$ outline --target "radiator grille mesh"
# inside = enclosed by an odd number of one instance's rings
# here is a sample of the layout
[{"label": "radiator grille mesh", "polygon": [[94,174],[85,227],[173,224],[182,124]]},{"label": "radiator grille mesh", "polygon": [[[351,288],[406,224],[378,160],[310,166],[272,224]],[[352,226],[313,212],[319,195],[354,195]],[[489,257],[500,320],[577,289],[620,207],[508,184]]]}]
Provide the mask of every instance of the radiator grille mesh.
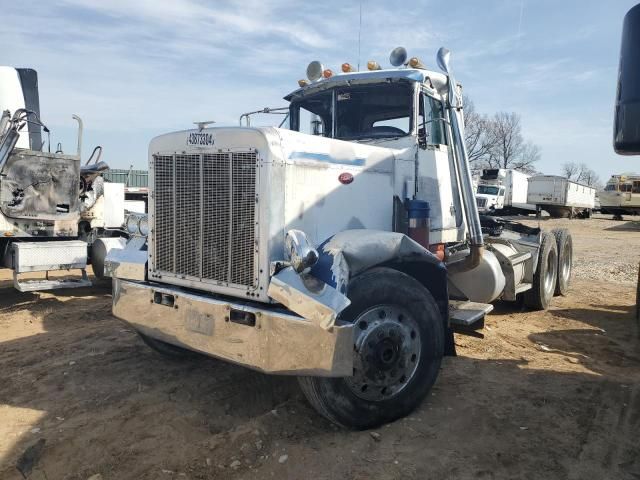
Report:
[{"label": "radiator grille mesh", "polygon": [[175,268],[177,273],[196,277],[200,277],[201,250],[200,245],[200,220],[201,216],[200,205],[200,155],[176,155],[175,160],[175,224],[176,228],[175,243]]},{"label": "radiator grille mesh", "polygon": [[253,276],[253,270],[247,267],[252,266],[253,253],[255,249],[253,232],[255,224],[255,177],[256,173],[255,162],[255,155],[248,153],[235,153],[233,157],[232,171],[233,183],[232,201],[233,205],[233,215],[231,221],[232,240],[231,245],[231,258],[235,260],[231,265],[231,282],[245,285],[250,283]]},{"label": "radiator grille mesh", "polygon": [[152,262],[158,272],[199,278],[205,281],[255,287],[257,282],[255,259],[256,224],[255,219],[256,204],[257,156],[255,152],[222,153],[166,156],[154,155],[155,209],[153,233],[155,245],[155,254]]},{"label": "radiator grille mesh", "polygon": [[155,208],[155,231],[162,233],[155,236],[155,254],[154,256],[156,268],[163,271],[174,272],[174,250],[173,239],[174,235],[173,194],[173,156],[154,156],[155,180],[155,188],[154,192]]},{"label": "radiator grille mesh", "polygon": [[203,171],[203,187],[204,209],[206,221],[203,225],[203,277],[213,279],[227,279],[229,272],[229,244],[231,200],[230,196],[231,188],[231,181],[230,158],[228,154],[208,154],[204,156]]}]

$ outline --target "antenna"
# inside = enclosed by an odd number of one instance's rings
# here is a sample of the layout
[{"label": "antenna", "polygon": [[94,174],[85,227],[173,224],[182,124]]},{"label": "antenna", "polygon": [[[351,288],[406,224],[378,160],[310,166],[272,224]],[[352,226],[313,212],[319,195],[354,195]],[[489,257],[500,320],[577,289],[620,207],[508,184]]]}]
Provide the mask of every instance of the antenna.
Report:
[{"label": "antenna", "polygon": [[359,3],[359,20],[358,41],[358,60],[357,69],[359,72],[360,68],[361,46],[361,38],[362,16],[362,0],[360,0]]}]

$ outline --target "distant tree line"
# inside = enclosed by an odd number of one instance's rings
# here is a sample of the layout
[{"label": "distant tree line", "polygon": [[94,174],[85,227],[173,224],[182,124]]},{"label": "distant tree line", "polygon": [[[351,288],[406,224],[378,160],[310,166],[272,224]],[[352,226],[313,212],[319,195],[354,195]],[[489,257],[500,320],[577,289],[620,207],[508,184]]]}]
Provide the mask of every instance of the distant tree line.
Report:
[{"label": "distant tree line", "polygon": [[528,173],[536,172],[535,164],[540,158],[540,147],[523,137],[520,115],[514,112],[498,112],[491,116],[477,112],[471,98],[464,96],[465,140],[472,170],[478,172],[485,168],[505,168],[514,169]]},{"label": "distant tree line", "polygon": [[[535,164],[540,158],[540,148],[523,137],[520,115],[514,112],[498,112],[491,116],[477,112],[473,102],[469,97],[465,96],[463,101],[464,107],[465,129],[465,140],[472,170],[477,173],[486,168],[505,168],[514,169],[527,173],[536,173]],[[584,163],[566,162],[562,166],[562,175],[570,180],[600,189],[602,188],[602,182],[598,175]]]},{"label": "distant tree line", "polygon": [[570,180],[600,189],[602,189],[602,184],[601,180],[597,174],[584,163],[570,162],[565,162],[562,166],[562,175]]}]

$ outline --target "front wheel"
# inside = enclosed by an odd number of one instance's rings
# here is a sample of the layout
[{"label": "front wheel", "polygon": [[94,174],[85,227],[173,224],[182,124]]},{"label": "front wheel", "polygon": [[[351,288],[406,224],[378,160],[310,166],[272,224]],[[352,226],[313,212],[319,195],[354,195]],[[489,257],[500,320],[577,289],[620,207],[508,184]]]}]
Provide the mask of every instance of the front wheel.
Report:
[{"label": "front wheel", "polygon": [[395,420],[408,414],[418,406],[430,390],[438,375],[444,351],[444,328],[443,321],[435,301],[429,291],[413,278],[401,272],[387,268],[375,268],[356,277],[349,285],[349,297],[352,303],[339,317],[354,323],[354,369],[352,377],[340,378],[303,377],[298,379],[303,392],[311,405],[324,417],[341,426],[354,429],[367,429]]},{"label": "front wheel", "polygon": [[196,354],[196,353],[190,350],[180,347],[153,338],[138,331],[136,331],[145,344],[155,351],[166,357],[178,360],[193,358]]}]

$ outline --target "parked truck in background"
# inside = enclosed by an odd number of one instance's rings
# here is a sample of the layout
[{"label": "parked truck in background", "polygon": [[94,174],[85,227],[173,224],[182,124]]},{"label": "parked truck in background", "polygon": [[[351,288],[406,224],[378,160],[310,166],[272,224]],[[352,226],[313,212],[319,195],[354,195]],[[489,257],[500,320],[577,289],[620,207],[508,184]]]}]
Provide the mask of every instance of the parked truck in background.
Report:
[{"label": "parked truck in background", "polygon": [[527,198],[528,203],[536,206],[538,216],[543,209],[552,217],[561,218],[565,217],[572,218],[576,217],[589,218],[595,205],[595,188],[572,181],[562,176],[546,175],[536,175],[528,179],[529,184]]},{"label": "parked truck in background", "polygon": [[476,201],[479,212],[483,214],[500,214],[504,215],[522,213],[528,214],[535,212],[535,205],[529,205],[527,201],[528,181],[529,175],[513,169],[483,169],[476,191]]},{"label": "parked truck in background", "polygon": [[546,232],[503,219],[479,217],[464,140],[461,89],[451,73],[448,50],[441,48],[436,59],[444,74],[430,70],[399,46],[389,57],[394,68],[382,69],[376,61],[368,61],[368,71],[357,72],[346,62],[339,75],[313,61],[299,87],[284,98],[289,102],[287,128],[208,127],[202,122],[197,128],[158,136],[149,145],[149,215],[138,220],[146,229],[134,233],[124,249],[110,251],[105,265],[113,278],[113,314],[133,327],[151,348],[174,357],[191,350],[272,374],[296,375],[307,399],[323,416],[340,425],[362,430],[408,415],[423,399],[438,376],[443,356],[455,354],[454,332],[478,335],[492,301],[521,299],[529,308],[546,309],[555,294],[566,294],[571,274],[572,248],[569,231]]},{"label": "parked truck in background", "polygon": [[628,174],[613,175],[608,181],[603,191],[598,192],[598,196],[600,201],[600,208],[602,213],[614,215],[614,219],[622,220],[622,215],[638,215],[640,212],[640,174]]},{"label": "parked truck in background", "polygon": [[[72,154],[63,154],[61,144],[52,153],[49,129],[41,122],[37,74],[35,70],[0,66],[0,266],[14,270],[14,287],[22,291],[77,287],[91,285],[86,273],[87,261],[94,261],[98,272],[102,271],[104,258],[112,239],[103,237],[117,236],[124,220],[124,190],[122,184],[107,184],[100,175],[109,167],[99,159],[103,148],[97,147],[85,164],[81,162],[82,120],[74,115],[78,123],[78,149]],[[72,279],[49,279],[48,272],[79,270],[82,276]],[[23,280],[21,274],[41,271],[48,278],[41,280]],[[93,255],[95,245],[100,245]]]}]

